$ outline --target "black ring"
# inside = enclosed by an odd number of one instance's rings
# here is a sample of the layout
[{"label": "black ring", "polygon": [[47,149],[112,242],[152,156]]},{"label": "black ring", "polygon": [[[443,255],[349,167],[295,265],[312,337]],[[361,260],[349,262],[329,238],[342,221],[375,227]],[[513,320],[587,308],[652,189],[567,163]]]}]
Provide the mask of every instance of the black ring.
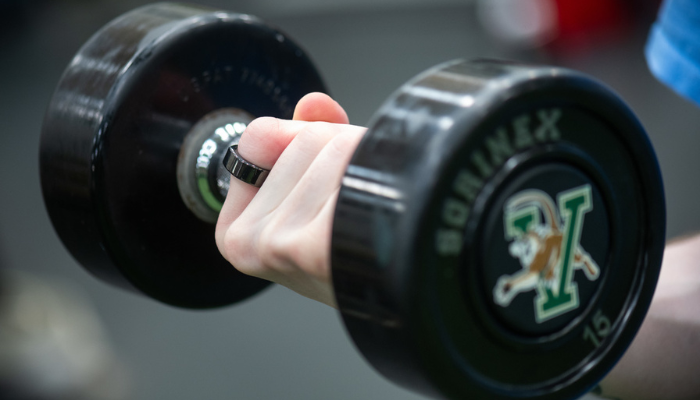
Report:
[{"label": "black ring", "polygon": [[244,182],[252,185],[256,187],[262,186],[270,171],[259,167],[247,161],[241,157],[237,150],[238,145],[234,145],[229,147],[224,157],[223,162],[224,167],[232,174],[232,176]]}]

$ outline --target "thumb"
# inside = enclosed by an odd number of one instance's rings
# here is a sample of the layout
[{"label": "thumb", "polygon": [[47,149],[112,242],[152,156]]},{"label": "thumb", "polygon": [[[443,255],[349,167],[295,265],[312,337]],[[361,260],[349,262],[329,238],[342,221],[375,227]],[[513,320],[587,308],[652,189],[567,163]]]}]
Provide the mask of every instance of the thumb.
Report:
[{"label": "thumb", "polygon": [[316,92],[305,95],[297,104],[293,116],[293,120],[307,121],[311,122],[318,121],[341,124],[348,124],[349,120],[345,110],[329,96],[323,93]]}]

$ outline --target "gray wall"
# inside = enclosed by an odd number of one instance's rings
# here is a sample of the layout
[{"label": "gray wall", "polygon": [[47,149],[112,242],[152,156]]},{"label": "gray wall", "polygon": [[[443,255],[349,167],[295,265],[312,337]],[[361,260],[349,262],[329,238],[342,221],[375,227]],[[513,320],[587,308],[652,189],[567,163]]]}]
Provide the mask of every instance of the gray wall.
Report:
[{"label": "gray wall", "polygon": [[[139,3],[131,0],[119,2],[68,2],[41,4],[0,37],[0,207],[0,262],[10,268],[26,270],[42,276],[63,278],[81,289],[94,304],[120,357],[130,368],[134,400],[235,399],[416,399],[421,398],[381,379],[354,349],[335,312],[278,286],[238,306],[216,311],[194,312],[171,308],[100,283],[82,270],[61,245],[50,224],[42,203],[38,176],[37,153],[43,110],[63,69],[79,46],[100,26]],[[500,57],[535,60],[541,57],[533,53],[515,53],[488,38],[475,20],[472,4],[461,1],[395,0],[342,1],[218,0],[214,5],[257,15],[277,25],[303,45],[317,63],[336,99],[348,109],[352,124],[364,124],[389,94],[410,77],[430,66],[453,58]],[[585,71],[614,87],[639,115],[657,149],[666,184],[669,238],[700,227],[700,209],[693,204],[698,197],[697,181],[700,110],[681,99],[653,79],[647,71],[642,52],[645,36],[643,31],[620,42],[607,45],[587,55],[548,61]]]}]

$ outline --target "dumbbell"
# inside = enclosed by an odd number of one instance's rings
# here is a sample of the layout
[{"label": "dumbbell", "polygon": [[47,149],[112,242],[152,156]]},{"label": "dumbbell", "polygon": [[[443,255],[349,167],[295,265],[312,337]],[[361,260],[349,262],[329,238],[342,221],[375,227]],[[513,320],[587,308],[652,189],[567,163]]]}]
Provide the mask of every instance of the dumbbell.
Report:
[{"label": "dumbbell", "polygon": [[[343,177],[334,216],[331,246],[332,279],[338,308],[350,336],[367,360],[386,378],[428,396],[453,399],[575,399],[590,389],[608,372],[630,344],[648,309],[659,273],[665,238],[665,208],[661,175],[650,141],[634,114],[613,92],[591,78],[567,69],[491,60],[454,61],[429,69],[400,87],[375,114]],[[100,278],[174,306],[192,308],[220,307],[241,301],[263,290],[270,283],[238,273],[216,250],[213,225],[228,190],[229,175],[221,160],[255,116],[291,117],[295,103],[306,93],[328,91],[308,56],[288,36],[252,16],[185,5],[154,4],[131,11],[106,25],[81,48],[61,78],[44,119],[40,153],[41,182],[46,207],[57,233],[72,255],[89,271]]]}]

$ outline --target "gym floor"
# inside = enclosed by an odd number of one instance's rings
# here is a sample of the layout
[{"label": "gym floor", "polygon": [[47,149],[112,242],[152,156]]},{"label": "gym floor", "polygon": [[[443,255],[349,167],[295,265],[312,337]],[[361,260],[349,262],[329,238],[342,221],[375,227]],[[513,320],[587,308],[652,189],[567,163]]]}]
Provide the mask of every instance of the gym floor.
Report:
[{"label": "gym floor", "polygon": [[[34,1],[17,8],[16,18],[2,17],[7,22],[0,32],[0,176],[3,188],[0,198],[0,264],[4,268],[27,271],[45,279],[65,281],[89,299],[104,324],[108,336],[130,376],[130,400],[242,399],[399,399],[406,400],[423,398],[393,385],[376,374],[353,347],[335,311],[277,286],[246,302],[223,310],[196,312],[175,309],[103,284],[82,270],[63,247],[52,228],[42,202],[37,159],[41,124],[44,110],[61,73],[77,49],[98,28],[120,14],[143,3],[135,0],[103,1]],[[642,56],[648,24],[625,37],[580,54],[552,58],[535,51],[513,50],[487,34],[477,20],[473,2],[453,0],[374,0],[327,2],[320,0],[285,1],[279,0],[214,0],[204,4],[254,14],[280,27],[306,49],[322,72],[335,98],[347,108],[352,124],[364,125],[383,100],[410,77],[433,65],[456,58],[496,57],[557,64],[586,72],[609,85],[623,97],[640,118],[657,150],[666,186],[669,238],[697,230],[700,225],[700,186],[696,181],[700,163],[697,151],[700,146],[700,110],[653,79]]]}]

